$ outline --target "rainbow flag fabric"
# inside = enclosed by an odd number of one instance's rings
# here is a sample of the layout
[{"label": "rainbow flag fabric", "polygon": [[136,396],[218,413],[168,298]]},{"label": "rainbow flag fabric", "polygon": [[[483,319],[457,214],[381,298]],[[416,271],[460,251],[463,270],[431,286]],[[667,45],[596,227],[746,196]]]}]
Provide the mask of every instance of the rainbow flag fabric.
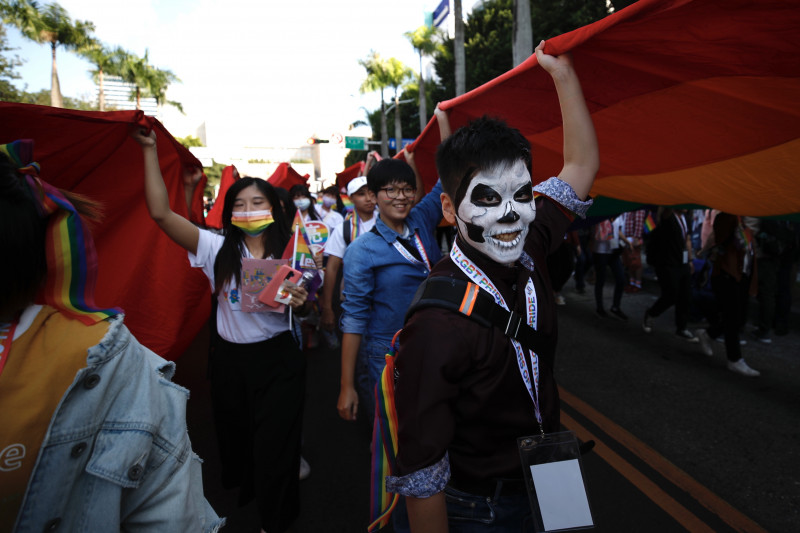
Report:
[{"label": "rainbow flag fabric", "polygon": [[353,212],[354,208],[354,204],[353,204],[351,199],[346,194],[342,193],[340,196],[344,206],[346,212]]},{"label": "rainbow flag fabric", "polygon": [[655,220],[653,218],[652,213],[648,213],[645,219],[643,229],[644,233],[647,234],[654,230],[656,226]]},{"label": "rainbow flag fabric", "polygon": [[389,352],[385,355],[386,365],[376,386],[375,395],[376,410],[373,428],[370,504],[370,523],[368,527],[368,532],[372,533],[386,526],[391,518],[391,514],[396,506],[399,498],[398,494],[387,492],[385,482],[387,476],[393,475],[395,468],[398,445],[397,431],[398,425],[394,399],[394,375],[396,344],[400,331],[398,331],[392,340]]},{"label": "rainbow flag fabric", "polygon": [[300,211],[297,210],[291,229],[292,236],[282,256],[283,259],[291,259],[293,268],[298,269],[312,269],[316,268],[316,264],[310,248],[310,243]]},{"label": "rainbow flag fabric", "polygon": [[36,301],[56,308],[73,318],[90,325],[123,312],[118,308],[100,308],[95,303],[94,298],[97,270],[97,257],[92,236],[77,210],[61,190],[38,178],[39,165],[32,161],[33,145],[32,140],[21,140],[5,145],[0,145],[0,152],[5,153],[18,168],[42,216],[48,217],[45,244],[46,248],[47,276],[45,284]]}]

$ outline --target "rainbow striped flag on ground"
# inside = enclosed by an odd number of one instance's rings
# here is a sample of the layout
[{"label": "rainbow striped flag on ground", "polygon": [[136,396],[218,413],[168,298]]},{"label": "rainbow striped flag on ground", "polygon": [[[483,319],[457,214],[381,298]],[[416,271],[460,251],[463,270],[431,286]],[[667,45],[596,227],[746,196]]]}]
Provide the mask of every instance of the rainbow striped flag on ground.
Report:
[{"label": "rainbow striped flag on ground", "polygon": [[392,475],[395,469],[395,464],[398,447],[397,427],[398,423],[394,400],[394,364],[396,348],[396,341],[400,332],[398,331],[392,340],[389,352],[385,355],[386,364],[375,390],[376,410],[373,429],[372,448],[372,473],[370,497],[370,523],[367,531],[371,533],[386,526],[399,499],[399,494],[386,492],[386,477]]},{"label": "rainbow striped flag on ground", "polygon": [[647,234],[654,230],[656,226],[655,220],[653,218],[652,213],[648,213],[645,219],[643,228],[644,234]]}]

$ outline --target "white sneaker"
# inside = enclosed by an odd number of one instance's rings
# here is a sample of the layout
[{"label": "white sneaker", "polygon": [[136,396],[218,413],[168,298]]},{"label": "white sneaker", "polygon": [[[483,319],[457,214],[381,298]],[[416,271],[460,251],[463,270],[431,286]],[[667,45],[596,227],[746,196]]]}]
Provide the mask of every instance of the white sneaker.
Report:
[{"label": "white sneaker", "polygon": [[652,317],[645,311],[642,322],[642,327],[645,333],[651,333],[653,328],[652,319]]},{"label": "white sneaker", "polygon": [[301,456],[299,475],[299,480],[303,480],[309,477],[310,473],[310,466],[308,462]]},{"label": "white sneaker", "polygon": [[561,306],[562,306],[566,304],[566,300],[565,299],[562,295],[556,293],[555,298],[555,304]]},{"label": "white sneaker", "polygon": [[728,361],[727,366],[729,370],[737,373],[747,377],[758,377],[761,373],[758,371],[753,369],[747,365],[743,358],[740,358],[737,362],[732,362]]},{"label": "white sneaker", "polygon": [[678,331],[677,330],[676,335],[684,339],[688,342],[693,343],[698,343],[699,339],[691,333],[688,329],[683,329],[685,330]]},{"label": "white sneaker", "polygon": [[[725,342],[724,336],[720,336],[714,339],[714,340],[719,343],[724,344]],[[745,346],[747,343],[746,339],[740,338],[740,346]]]},{"label": "white sneaker", "polygon": [[700,329],[696,331],[696,336],[699,340],[701,350],[705,355],[710,357],[713,356],[713,350],[711,344],[711,338],[707,333],[705,329]]}]

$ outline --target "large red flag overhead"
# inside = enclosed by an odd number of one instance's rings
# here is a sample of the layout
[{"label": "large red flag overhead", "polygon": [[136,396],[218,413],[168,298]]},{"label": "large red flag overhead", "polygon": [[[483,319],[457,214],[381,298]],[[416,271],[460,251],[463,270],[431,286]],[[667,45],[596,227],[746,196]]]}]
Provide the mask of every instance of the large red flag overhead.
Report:
[{"label": "large red flag overhead", "polygon": [[174,212],[202,223],[202,192],[204,180],[199,183],[192,201],[192,217],[187,208],[182,178],[184,168],[201,167],[200,162],[171,136],[158,121],[139,112],[88,112],[0,102],[0,144],[25,137],[34,140],[34,157],[41,167],[41,178],[54,186],[89,196],[103,205],[103,220],[92,228],[98,257],[98,274],[95,300],[101,307],[120,306],[125,312],[127,325],[141,342],[164,357],[174,359],[182,353],[209,317],[210,291],[208,280],[199,270],[190,268],[186,252],[166,236],[150,218],[144,201],[142,149],[128,134],[133,125],[156,129],[160,166]]},{"label": "large red flag overhead", "polygon": [[336,186],[342,191],[352,179],[362,175],[365,166],[365,162],[359,161],[336,174]]},{"label": "large red flag overhead", "polygon": [[266,181],[276,187],[281,187],[288,190],[295,185],[306,185],[309,177],[308,174],[301,176],[297,171],[293,169],[289,163],[279,163],[279,165],[273,173]]},{"label": "large red flag overhead", "polygon": [[215,202],[205,218],[206,226],[218,229],[222,229],[222,213],[224,206],[225,195],[230,187],[240,177],[237,168],[232,165],[228,165],[221,171],[220,185]]},{"label": "large red flag overhead", "polygon": [[[800,7],[796,0],[642,0],[597,22],[547,41],[544,51],[554,55],[571,52],[598,135],[601,165],[592,194],[619,200],[666,205],[699,204],[738,214],[759,216],[800,213]],[[484,114],[499,116],[523,132],[533,145],[533,179],[537,182],[559,173],[562,162],[562,134],[560,112],[552,80],[532,56],[520,66],[464,95],[440,104],[449,114],[453,130]],[[436,180],[434,153],[440,141],[434,118],[412,148],[428,188]]]}]

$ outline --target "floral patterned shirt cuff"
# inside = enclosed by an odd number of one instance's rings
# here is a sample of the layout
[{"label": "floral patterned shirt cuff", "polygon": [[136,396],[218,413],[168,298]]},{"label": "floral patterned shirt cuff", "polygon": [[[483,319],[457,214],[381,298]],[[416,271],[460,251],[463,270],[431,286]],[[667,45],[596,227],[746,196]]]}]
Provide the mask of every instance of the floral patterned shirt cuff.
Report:
[{"label": "floral patterned shirt cuff", "polygon": [[404,476],[386,476],[386,488],[387,492],[396,493],[404,496],[408,496],[420,498],[426,498],[443,491],[450,478],[450,472],[449,457],[446,452],[442,459],[436,463],[432,465]]},{"label": "floral patterned shirt cuff", "polygon": [[589,208],[594,201],[590,198],[585,201],[580,200],[570,185],[556,177],[552,177],[534,187],[534,191],[546,196],[555,201],[579,217],[584,218]]}]

